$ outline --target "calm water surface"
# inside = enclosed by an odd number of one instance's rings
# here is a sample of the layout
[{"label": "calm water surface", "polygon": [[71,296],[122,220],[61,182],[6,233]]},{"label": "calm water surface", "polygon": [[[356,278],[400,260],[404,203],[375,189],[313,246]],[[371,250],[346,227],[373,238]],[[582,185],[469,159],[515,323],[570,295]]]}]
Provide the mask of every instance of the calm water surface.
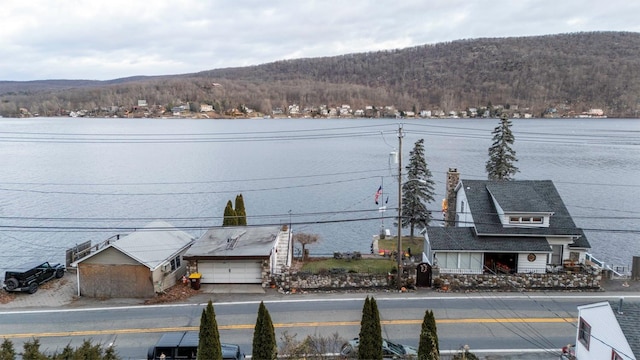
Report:
[{"label": "calm water surface", "polygon": [[[242,192],[250,224],[282,224],[292,222],[294,231],[318,233],[322,241],[309,247],[312,255],[323,255],[338,251],[368,251],[371,239],[383,225],[395,234],[392,217],[397,216],[397,165],[390,163],[389,153],[398,148],[398,120],[200,120],[35,118],[31,119],[0,119],[0,128],[0,271],[29,260],[44,259],[63,262],[65,249],[86,240],[101,241],[117,233],[126,233],[155,219],[163,219],[197,237],[209,226],[219,226],[226,202]],[[519,170],[516,179],[552,179],[579,227],[585,228],[594,256],[617,265],[630,265],[632,256],[640,256],[640,125],[637,120],[609,119],[512,120]],[[409,151],[417,140],[424,137],[427,162],[436,182],[437,199],[443,199],[447,168],[457,168],[463,179],[484,179],[487,150],[491,143],[491,132],[499,120],[404,120],[403,161],[406,165]],[[382,183],[390,210],[380,214],[372,197]],[[440,200],[428,206],[439,214]]]}]

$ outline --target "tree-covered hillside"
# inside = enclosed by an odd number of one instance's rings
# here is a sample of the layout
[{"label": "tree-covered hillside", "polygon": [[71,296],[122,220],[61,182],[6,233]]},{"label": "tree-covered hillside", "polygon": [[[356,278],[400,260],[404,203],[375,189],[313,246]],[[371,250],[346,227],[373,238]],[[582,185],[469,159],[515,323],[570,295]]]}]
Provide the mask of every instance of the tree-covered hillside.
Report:
[{"label": "tree-covered hillside", "polygon": [[592,108],[602,108],[608,116],[637,117],[640,106],[640,34],[624,32],[594,32],[543,36],[463,40],[396,50],[354,54],[332,57],[289,60],[248,67],[219,69],[192,74],[120,79],[108,81],[64,81],[0,82],[0,115],[11,116],[18,114],[21,107],[33,113],[53,116],[64,110],[91,109],[116,106],[123,107],[135,106],[140,98],[150,105],[170,106],[188,102],[212,104],[218,112],[244,106],[269,115],[275,108],[287,109],[287,105],[298,104],[299,108],[348,104],[353,108],[393,105],[400,110],[461,110],[493,104],[510,105],[528,109],[537,117],[550,107],[565,113],[580,113]]}]

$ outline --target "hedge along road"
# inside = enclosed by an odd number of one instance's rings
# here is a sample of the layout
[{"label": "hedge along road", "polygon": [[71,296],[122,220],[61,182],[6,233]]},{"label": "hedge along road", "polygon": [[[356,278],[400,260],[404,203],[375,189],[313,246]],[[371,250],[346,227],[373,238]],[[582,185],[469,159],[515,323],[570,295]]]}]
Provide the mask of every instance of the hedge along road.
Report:
[{"label": "hedge along road", "polygon": [[[570,342],[574,342],[577,305],[612,298],[612,296],[595,295],[521,296],[490,294],[467,296],[427,297],[410,294],[399,296],[384,293],[377,296],[384,337],[404,344],[417,346],[424,310],[433,310],[437,320],[441,350],[455,350],[468,343],[473,349],[558,349]],[[71,308],[40,311],[13,311],[0,313],[0,337],[12,338],[17,349],[25,341],[35,337],[40,339],[42,349],[59,350],[69,343],[76,347],[86,338],[102,344],[114,344],[122,358],[137,358],[145,356],[147,348],[155,343],[162,332],[198,329],[203,303],[167,305],[88,308]],[[323,294],[312,298],[293,297],[265,300],[275,326],[278,339],[286,331],[300,340],[308,335],[329,336],[336,333],[344,339],[356,337],[359,331],[364,294],[353,295]],[[259,301],[217,302],[213,301],[222,341],[239,344],[246,353],[250,355],[253,331]]]}]

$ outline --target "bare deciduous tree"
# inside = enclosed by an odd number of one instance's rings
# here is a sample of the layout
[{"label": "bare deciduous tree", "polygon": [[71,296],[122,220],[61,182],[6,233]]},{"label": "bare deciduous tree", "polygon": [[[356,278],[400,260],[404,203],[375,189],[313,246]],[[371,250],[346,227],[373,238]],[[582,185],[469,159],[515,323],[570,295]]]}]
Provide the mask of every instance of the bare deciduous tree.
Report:
[{"label": "bare deciduous tree", "polygon": [[297,233],[293,235],[293,238],[294,242],[297,242],[301,244],[302,248],[302,257],[304,261],[308,258],[308,254],[306,252],[306,245],[312,244],[318,242],[320,238],[318,234],[304,233]]}]

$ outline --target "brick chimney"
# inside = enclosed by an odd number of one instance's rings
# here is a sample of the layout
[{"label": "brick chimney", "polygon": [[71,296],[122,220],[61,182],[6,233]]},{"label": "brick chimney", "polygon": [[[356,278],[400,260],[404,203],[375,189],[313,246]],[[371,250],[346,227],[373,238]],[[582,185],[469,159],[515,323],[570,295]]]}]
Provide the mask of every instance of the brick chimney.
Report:
[{"label": "brick chimney", "polygon": [[456,210],[456,194],[455,189],[460,180],[460,175],[456,168],[449,168],[447,173],[446,190],[447,207],[447,211],[444,218],[445,222],[445,226],[456,226],[455,222]]}]

